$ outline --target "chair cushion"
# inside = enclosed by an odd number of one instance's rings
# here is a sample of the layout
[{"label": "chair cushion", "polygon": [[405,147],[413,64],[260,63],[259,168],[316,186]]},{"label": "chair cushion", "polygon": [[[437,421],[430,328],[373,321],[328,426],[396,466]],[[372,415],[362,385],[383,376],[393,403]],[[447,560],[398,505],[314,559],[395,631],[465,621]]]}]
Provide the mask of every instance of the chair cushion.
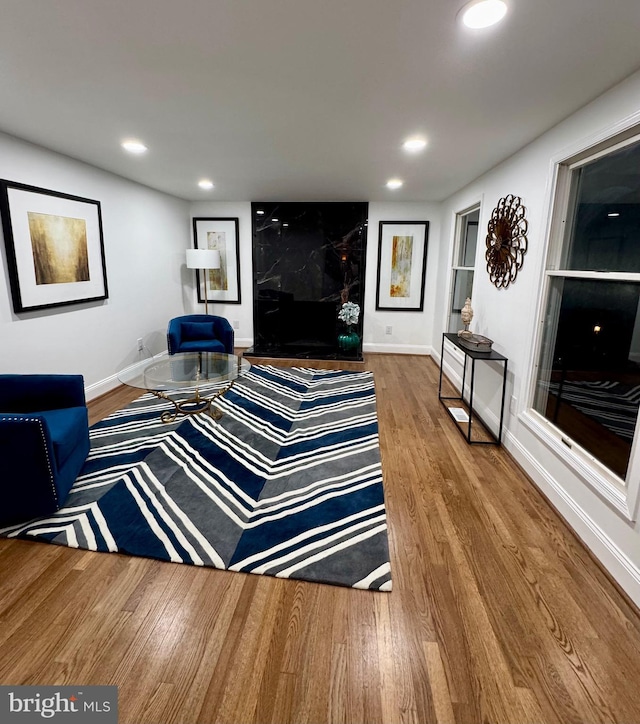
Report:
[{"label": "chair cushion", "polygon": [[198,339],[200,340],[182,342],[180,346],[180,352],[189,352],[196,351],[225,353],[225,348],[223,343],[215,339]]},{"label": "chair cushion", "polygon": [[62,468],[81,440],[86,436],[87,424],[87,412],[85,407],[73,407],[64,409],[49,410],[36,413],[43,416],[47,423],[52,440],[58,468]]},{"label": "chair cushion", "polygon": [[181,325],[181,337],[183,341],[190,341],[215,338],[214,331],[214,327],[212,322],[183,322]]}]

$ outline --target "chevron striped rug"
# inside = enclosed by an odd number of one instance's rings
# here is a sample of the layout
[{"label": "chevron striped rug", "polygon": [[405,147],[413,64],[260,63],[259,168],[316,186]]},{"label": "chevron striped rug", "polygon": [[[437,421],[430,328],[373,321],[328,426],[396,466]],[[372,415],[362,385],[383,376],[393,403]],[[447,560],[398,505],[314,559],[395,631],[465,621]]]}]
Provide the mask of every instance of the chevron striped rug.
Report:
[{"label": "chevron striped rug", "polygon": [[32,539],[97,551],[117,552],[183,563],[361,588],[391,591],[391,579],[374,388],[372,373],[255,366],[218,401],[225,415],[217,422],[201,414],[169,424],[160,423],[159,412],[172,406],[147,394],[91,428],[92,452],[63,509],[49,518],[0,531],[0,536]]}]

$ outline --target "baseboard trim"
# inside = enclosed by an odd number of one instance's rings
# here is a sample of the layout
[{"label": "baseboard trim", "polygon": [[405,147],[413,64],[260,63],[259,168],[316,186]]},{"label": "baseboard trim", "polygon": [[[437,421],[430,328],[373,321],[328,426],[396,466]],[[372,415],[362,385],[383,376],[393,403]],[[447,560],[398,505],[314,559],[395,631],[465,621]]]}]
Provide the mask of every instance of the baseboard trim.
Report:
[{"label": "baseboard trim", "polygon": [[603,570],[622,590],[640,614],[640,569],[605,532],[576,502],[515,437],[510,431],[505,430],[503,445],[549,503],[566,522],[568,526],[593,556]]},{"label": "baseboard trim", "polygon": [[[85,386],[85,396],[88,401],[93,400],[113,390],[122,385],[118,378],[118,372],[108,377],[95,383]],[[153,359],[158,359],[168,355],[168,351],[165,351],[153,356]],[[138,362],[128,366],[131,367]]]},{"label": "baseboard trim", "polygon": [[374,343],[365,343],[363,345],[363,352],[368,353],[401,354],[430,356],[432,352],[432,347],[425,345],[384,344]]},{"label": "baseboard trim", "polygon": [[360,361],[332,359],[294,358],[274,357],[256,356],[252,354],[245,357],[252,365],[268,365],[276,367],[297,367],[317,369],[354,371],[365,371],[365,360]]},{"label": "baseboard trim", "polygon": [[96,383],[94,383],[85,387],[85,394],[87,401],[93,400],[120,386],[122,383],[118,380],[117,375],[113,375]]}]

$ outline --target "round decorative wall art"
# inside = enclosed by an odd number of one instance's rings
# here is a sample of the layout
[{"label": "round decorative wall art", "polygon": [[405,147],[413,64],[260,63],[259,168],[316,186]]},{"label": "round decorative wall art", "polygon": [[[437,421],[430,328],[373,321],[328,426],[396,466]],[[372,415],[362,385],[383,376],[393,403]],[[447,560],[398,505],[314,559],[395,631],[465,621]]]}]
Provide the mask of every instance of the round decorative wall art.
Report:
[{"label": "round decorative wall art", "polygon": [[525,217],[525,208],[522,204],[521,198],[510,194],[500,200],[492,213],[488,226],[485,257],[491,282],[498,288],[505,288],[516,279],[517,274],[523,264],[523,258],[528,246],[527,235],[528,223]]}]

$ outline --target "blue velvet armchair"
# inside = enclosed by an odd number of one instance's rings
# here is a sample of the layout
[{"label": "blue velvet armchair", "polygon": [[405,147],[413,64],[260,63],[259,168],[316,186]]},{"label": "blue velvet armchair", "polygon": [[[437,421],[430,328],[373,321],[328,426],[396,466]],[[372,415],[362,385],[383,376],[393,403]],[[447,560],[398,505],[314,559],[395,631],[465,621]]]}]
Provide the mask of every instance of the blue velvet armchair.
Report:
[{"label": "blue velvet armchair", "polygon": [[168,329],[168,351],[170,355],[180,352],[190,352],[197,351],[234,354],[234,331],[230,323],[223,317],[211,315],[193,314],[175,318],[170,321]]},{"label": "blue velvet armchair", "polygon": [[62,506],[83,465],[89,451],[89,431],[83,379],[82,375],[30,375],[0,374],[0,463],[2,470],[0,477],[0,525],[8,525],[52,514]]}]

